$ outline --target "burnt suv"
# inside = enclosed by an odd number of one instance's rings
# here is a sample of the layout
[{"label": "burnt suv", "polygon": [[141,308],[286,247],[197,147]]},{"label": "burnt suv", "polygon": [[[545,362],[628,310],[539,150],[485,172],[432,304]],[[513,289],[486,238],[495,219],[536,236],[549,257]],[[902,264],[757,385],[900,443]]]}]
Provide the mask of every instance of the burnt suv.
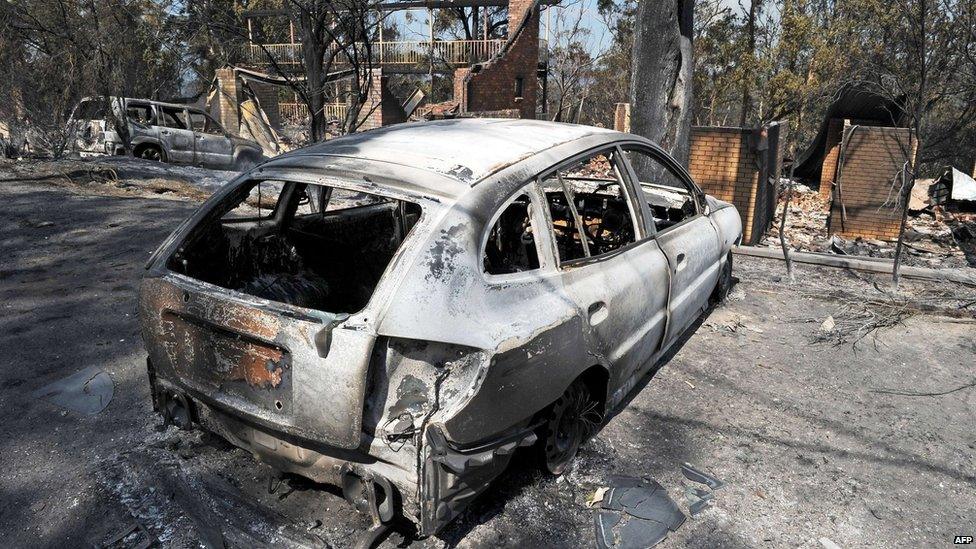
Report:
[{"label": "burnt suv", "polygon": [[125,154],[124,145],[109,114],[113,112],[115,120],[126,120],[133,156],[150,160],[193,165],[222,170],[243,170],[252,167],[263,159],[263,150],[257,142],[230,134],[208,113],[192,106],[140,99],[112,97],[94,97],[83,99],[75,109],[69,123],[74,133],[70,149],[82,157]]},{"label": "burnt suv", "polygon": [[166,419],[184,427],[201,425],[278,469],[343,487],[347,496],[383,523],[399,512],[416,522],[422,535],[432,534],[452,519],[504,469],[516,448],[535,445],[551,473],[563,473],[582,444],[712,300],[729,289],[732,247],[741,237],[740,217],[732,206],[704,195],[678,163],[646,139],[602,129],[537,121],[478,119],[400,125],[340,138],[274,158],[223,187],[155,251],[141,287],[140,312],[154,406]]}]

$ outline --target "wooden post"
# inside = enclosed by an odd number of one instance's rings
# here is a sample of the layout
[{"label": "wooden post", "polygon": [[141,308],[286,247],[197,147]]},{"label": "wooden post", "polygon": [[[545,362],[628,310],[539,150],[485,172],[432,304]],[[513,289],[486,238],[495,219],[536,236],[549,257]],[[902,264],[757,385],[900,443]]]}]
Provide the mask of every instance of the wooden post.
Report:
[{"label": "wooden post", "polygon": [[248,17],[247,21],[248,27],[248,38],[250,43],[253,43],[252,19],[252,18]]}]

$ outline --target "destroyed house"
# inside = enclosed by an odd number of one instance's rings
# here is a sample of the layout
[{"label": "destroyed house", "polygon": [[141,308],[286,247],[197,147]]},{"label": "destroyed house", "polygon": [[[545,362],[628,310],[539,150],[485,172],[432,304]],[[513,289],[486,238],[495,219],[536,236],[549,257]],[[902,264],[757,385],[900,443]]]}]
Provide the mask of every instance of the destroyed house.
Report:
[{"label": "destroyed house", "polygon": [[[360,131],[419,118],[422,111],[429,118],[461,116],[491,116],[513,118],[544,118],[547,64],[547,41],[540,37],[540,15],[554,0],[462,0],[449,2],[438,0],[380,2],[375,5],[377,21],[401,12],[412,12],[414,21],[426,21],[426,36],[397,32],[379,23],[369,44],[356,50],[367,52],[372,80],[362,113],[368,115]],[[220,107],[214,107],[227,127],[237,127],[241,122],[241,104],[248,98],[255,100],[271,128],[278,131],[286,121],[302,121],[308,116],[307,105],[288,88],[287,81],[302,71],[302,48],[300,27],[288,9],[248,11],[244,13],[248,41],[239,66],[217,71]],[[325,105],[326,118],[339,119],[346,117],[350,72],[354,66],[346,53],[339,53],[332,64],[327,82],[334,89],[332,101]],[[435,32],[434,24],[438,10],[464,7],[475,11],[472,39],[454,39]],[[420,86],[398,96],[391,90],[390,77],[413,74],[418,80],[450,79],[450,85],[439,86],[453,90],[453,97],[431,97]],[[507,25],[489,25],[489,8],[507,7]],[[507,28],[507,33],[500,35],[498,29]]]}]

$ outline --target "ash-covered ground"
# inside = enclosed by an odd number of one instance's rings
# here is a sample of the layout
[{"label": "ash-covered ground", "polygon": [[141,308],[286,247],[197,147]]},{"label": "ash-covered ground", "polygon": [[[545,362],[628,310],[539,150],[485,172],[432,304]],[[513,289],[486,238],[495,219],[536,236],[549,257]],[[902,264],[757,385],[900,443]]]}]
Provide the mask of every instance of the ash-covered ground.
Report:
[{"label": "ash-covered ground", "polygon": [[[689,462],[725,480],[711,507],[686,522],[661,545],[676,547],[822,547],[830,541],[842,547],[948,546],[955,535],[971,535],[976,519],[976,362],[976,288],[906,281],[897,295],[884,277],[799,265],[797,284],[786,283],[782,262],[736,257],[737,284],[729,300],[700,319],[680,348],[584,448],[573,471],[559,479],[543,475],[528,451],[516,456],[510,469],[457,521],[435,538],[420,540],[395,532],[384,547],[582,547],[594,545],[593,512],[585,503],[614,474],[655,478],[684,511],[688,510],[679,464]],[[0,169],[0,195],[5,211],[0,221],[0,446],[0,534],[7,546],[62,547],[99,543],[138,523],[163,547],[197,547],[218,538],[228,546],[347,547],[369,524],[331,488],[292,478],[268,493],[269,468],[206,433],[162,429],[150,406],[143,351],[136,316],[136,294],[143,264],[156,245],[196,207],[201,193],[169,183],[149,183],[97,175],[84,182],[29,176],[8,167]],[[31,396],[37,388],[93,365],[107,371],[115,382],[114,398],[102,413],[83,417]],[[116,546],[132,546],[145,534],[136,531]]]}]

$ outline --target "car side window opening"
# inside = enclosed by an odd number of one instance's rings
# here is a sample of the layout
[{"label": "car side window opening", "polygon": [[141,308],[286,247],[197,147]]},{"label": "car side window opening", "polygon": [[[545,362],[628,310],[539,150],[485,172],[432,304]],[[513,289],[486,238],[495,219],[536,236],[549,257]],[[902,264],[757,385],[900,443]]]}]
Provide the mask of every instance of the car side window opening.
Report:
[{"label": "car side window opening", "polygon": [[190,121],[193,131],[215,135],[225,135],[219,124],[211,117],[203,112],[195,111],[189,111]]},{"label": "car side window opening", "polygon": [[490,229],[483,256],[483,265],[485,273],[496,275],[528,271],[538,269],[540,265],[536,245],[536,239],[532,221],[532,201],[528,194],[522,193],[506,206]]},{"label": "car side window opening", "polygon": [[129,120],[141,126],[150,126],[152,123],[152,109],[149,104],[141,103],[129,103],[126,107],[126,113]]},{"label": "car side window opening", "polygon": [[637,177],[639,186],[653,216],[657,231],[664,230],[694,216],[699,212],[694,191],[678,173],[647,152],[639,149],[625,149],[624,155]]},{"label": "car side window opening", "polygon": [[184,111],[181,109],[170,107],[161,107],[162,125],[168,127],[178,129],[188,129],[188,126],[184,117]]},{"label": "car side window opening", "polygon": [[257,220],[270,218],[278,203],[284,184],[283,182],[266,180],[255,184],[250,190],[246,198],[238,203],[223,215],[222,219],[227,221],[242,220]]},{"label": "car side window opening", "polygon": [[586,257],[598,256],[612,252],[636,241],[634,214],[613,152],[601,152],[566,167],[559,169],[543,178],[542,185],[549,208],[559,258],[562,263]]}]

